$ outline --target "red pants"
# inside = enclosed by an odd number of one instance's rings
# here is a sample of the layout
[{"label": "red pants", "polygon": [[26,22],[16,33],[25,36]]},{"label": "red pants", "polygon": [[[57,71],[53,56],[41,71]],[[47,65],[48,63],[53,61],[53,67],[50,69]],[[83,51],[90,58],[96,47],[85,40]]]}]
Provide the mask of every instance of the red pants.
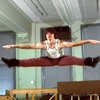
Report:
[{"label": "red pants", "polygon": [[29,67],[32,66],[45,66],[43,67],[50,66],[55,66],[56,65],[61,66],[74,65],[84,65],[84,59],[82,58],[80,58],[72,56],[64,56],[57,58],[52,59],[54,58],[50,58],[46,56],[46,57],[35,58],[29,59],[18,60],[19,64],[18,62],[18,66],[28,67],[29,65]]}]

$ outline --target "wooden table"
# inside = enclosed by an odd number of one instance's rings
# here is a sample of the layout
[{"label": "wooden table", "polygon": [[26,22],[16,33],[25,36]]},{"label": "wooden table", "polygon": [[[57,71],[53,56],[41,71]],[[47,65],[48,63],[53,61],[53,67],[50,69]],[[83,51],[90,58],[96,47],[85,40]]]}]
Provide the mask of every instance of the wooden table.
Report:
[{"label": "wooden table", "polygon": [[96,80],[92,81],[82,81],[68,82],[58,82],[57,86],[58,90],[58,94],[60,95],[60,98],[63,98],[61,96],[62,94],[73,95],[74,94],[78,96],[79,95],[85,94],[89,94],[91,97],[93,95],[97,97],[97,94],[100,94],[100,80]]},{"label": "wooden table", "polygon": [[43,94],[48,93],[53,93],[53,94],[50,98],[49,100],[53,100],[51,99],[55,97],[55,100],[57,100],[57,89],[53,88],[46,89],[40,88],[37,89],[15,89],[7,90],[6,94],[10,96],[11,98],[11,100],[16,100],[13,95],[16,94],[25,94],[26,96],[26,100],[28,100],[28,95],[31,94],[32,94],[32,100],[34,100],[34,96],[37,94],[40,94],[45,93]]}]

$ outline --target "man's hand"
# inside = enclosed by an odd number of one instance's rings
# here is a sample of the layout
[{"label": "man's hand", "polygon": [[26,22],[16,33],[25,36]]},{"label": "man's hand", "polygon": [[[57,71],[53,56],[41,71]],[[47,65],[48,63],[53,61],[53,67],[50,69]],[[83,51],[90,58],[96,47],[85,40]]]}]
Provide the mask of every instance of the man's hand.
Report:
[{"label": "man's hand", "polygon": [[100,44],[100,41],[96,40],[89,40],[90,43],[95,45],[96,44]]},{"label": "man's hand", "polygon": [[14,45],[4,45],[3,48],[9,49],[14,47]]}]

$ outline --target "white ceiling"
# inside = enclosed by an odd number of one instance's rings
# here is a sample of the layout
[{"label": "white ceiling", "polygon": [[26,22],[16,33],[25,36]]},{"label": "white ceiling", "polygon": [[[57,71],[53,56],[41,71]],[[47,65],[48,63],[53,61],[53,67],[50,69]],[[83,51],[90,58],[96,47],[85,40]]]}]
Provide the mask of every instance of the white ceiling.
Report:
[{"label": "white ceiling", "polygon": [[17,9],[28,19],[32,22],[46,22],[62,20],[66,21],[68,24],[72,24],[74,21],[79,20],[84,20],[90,18],[95,18],[93,19],[100,18],[100,14],[99,7],[100,3],[99,0],[9,0],[10,3]]},{"label": "white ceiling", "polygon": [[0,22],[0,27],[4,27],[5,25],[4,24]]}]

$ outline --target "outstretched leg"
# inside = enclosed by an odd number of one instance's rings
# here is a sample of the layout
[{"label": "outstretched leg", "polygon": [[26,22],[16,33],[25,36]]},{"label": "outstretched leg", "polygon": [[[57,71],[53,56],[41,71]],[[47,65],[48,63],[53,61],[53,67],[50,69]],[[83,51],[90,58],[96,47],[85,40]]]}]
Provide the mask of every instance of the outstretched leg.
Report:
[{"label": "outstretched leg", "polygon": [[59,61],[58,65],[61,66],[74,65],[84,65],[84,59],[73,56],[63,56],[61,60]]},{"label": "outstretched leg", "polygon": [[85,58],[81,58],[73,56],[66,56],[62,57],[62,59],[60,61],[58,65],[61,66],[73,65],[77,65],[86,66],[96,67],[97,63],[100,61],[100,57],[99,56],[94,58],[89,57]]},{"label": "outstretched leg", "polygon": [[50,62],[48,57],[32,58],[30,59],[20,59],[22,60],[14,59],[8,59],[1,57],[1,60],[9,67],[15,67],[16,65],[16,67],[20,66],[25,67],[38,66],[52,66],[54,65]]}]

